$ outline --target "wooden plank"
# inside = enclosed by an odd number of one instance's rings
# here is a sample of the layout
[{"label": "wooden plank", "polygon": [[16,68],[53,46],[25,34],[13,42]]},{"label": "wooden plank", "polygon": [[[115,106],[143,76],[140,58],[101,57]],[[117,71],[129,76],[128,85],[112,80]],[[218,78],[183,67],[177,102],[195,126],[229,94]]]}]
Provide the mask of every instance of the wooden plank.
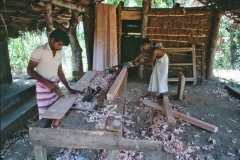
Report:
[{"label": "wooden plank", "polygon": [[44,128],[30,128],[29,131],[29,137],[31,144],[35,145],[46,146],[62,147],[81,148],[82,148],[102,149],[103,148],[108,149],[112,149],[112,145],[113,146],[117,144],[115,143],[121,139],[121,133],[102,130],[103,131],[90,131],[82,130],[70,129],[66,129],[58,128],[60,129]]},{"label": "wooden plank", "polygon": [[95,75],[96,75],[97,71],[88,71],[85,75],[72,86],[72,89],[77,90],[82,92],[83,90],[87,88],[87,84],[92,80]]},{"label": "wooden plank", "polygon": [[191,49],[193,48],[189,47],[182,48],[184,47],[180,48],[160,48],[166,52],[190,52],[193,50]]},{"label": "wooden plank", "polygon": [[167,120],[168,126],[168,128],[172,128],[171,129],[175,127],[176,120],[175,119],[173,116],[171,107],[170,106],[168,96],[164,95],[164,98],[163,99],[165,107]]},{"label": "wooden plank", "polygon": [[117,132],[105,131],[89,131],[79,130],[69,129],[71,130],[64,129],[38,128],[29,128],[29,139],[31,144],[41,146],[67,147],[74,148],[86,148],[97,149],[120,150],[125,150],[148,151],[162,151],[162,142],[160,141],[136,140],[121,139],[121,133]]},{"label": "wooden plank", "polygon": [[[168,78],[168,81],[178,82],[178,78]],[[185,81],[193,81],[193,78],[188,77],[186,78],[185,76]]]},{"label": "wooden plank", "polygon": [[124,67],[119,74],[113,84],[109,90],[107,94],[107,100],[111,100],[109,101],[113,100],[119,89],[120,85],[121,85],[124,78],[127,72],[127,67]]},{"label": "wooden plank", "polygon": [[193,81],[195,85],[197,83],[196,72],[196,57],[195,48],[195,44],[192,44],[192,56],[193,70]]},{"label": "wooden plank", "polygon": [[169,66],[180,66],[193,65],[193,63],[170,63]]},{"label": "wooden plank", "polygon": [[183,95],[185,83],[185,77],[182,72],[179,72],[178,81],[178,85],[177,96],[179,100],[183,100]]},{"label": "wooden plank", "polygon": [[77,94],[74,94],[66,93],[64,97],[59,99],[60,100],[58,100],[49,108],[43,113],[42,118],[51,119],[61,119],[73,104],[76,100],[77,96]]},{"label": "wooden plank", "polygon": [[114,116],[109,116],[107,119],[106,126],[106,130],[108,130],[116,132],[121,132],[122,130],[122,118],[120,117],[115,118]]},{"label": "wooden plank", "polygon": [[126,11],[122,10],[121,13],[121,20],[141,20],[141,11]]},{"label": "wooden plank", "polygon": [[96,8],[96,21],[94,43],[94,47],[93,64],[93,70],[103,70],[104,56],[104,34],[103,29],[106,19],[105,21],[104,16],[106,13],[104,11],[104,7],[106,4],[97,3]]},{"label": "wooden plank", "polygon": [[116,5],[109,5],[109,27],[110,25],[109,30],[109,41],[110,39],[109,48],[109,66],[113,66],[118,64],[118,60],[117,47],[117,27],[116,10]]},{"label": "wooden plank", "polygon": [[46,147],[37,145],[34,145],[35,160],[47,160],[47,152]]},{"label": "wooden plank", "polygon": [[[218,131],[218,127],[215,126],[210,124],[194,118],[172,110],[172,113],[175,118],[181,118],[181,119],[186,121],[199,127],[215,133],[216,132]],[[153,108],[160,110],[163,112],[165,112],[165,109],[158,104],[152,102],[148,100],[143,100],[142,103]]]}]

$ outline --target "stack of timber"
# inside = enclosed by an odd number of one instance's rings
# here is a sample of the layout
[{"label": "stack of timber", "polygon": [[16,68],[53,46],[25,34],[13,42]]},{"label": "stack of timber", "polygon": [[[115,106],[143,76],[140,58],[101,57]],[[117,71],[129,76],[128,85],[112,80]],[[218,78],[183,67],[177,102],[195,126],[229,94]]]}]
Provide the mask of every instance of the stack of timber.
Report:
[{"label": "stack of timber", "polygon": [[93,70],[102,70],[106,67],[108,66],[112,66],[118,64],[117,45],[117,37],[116,16],[116,6],[114,5],[102,4],[98,3],[96,6],[95,30],[94,33],[94,41],[93,62]]}]

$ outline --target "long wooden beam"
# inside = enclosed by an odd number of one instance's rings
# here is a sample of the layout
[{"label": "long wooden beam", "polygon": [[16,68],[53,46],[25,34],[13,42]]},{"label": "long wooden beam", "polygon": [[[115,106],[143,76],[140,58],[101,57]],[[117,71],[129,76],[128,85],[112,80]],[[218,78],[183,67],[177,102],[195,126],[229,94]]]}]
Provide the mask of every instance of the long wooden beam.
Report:
[{"label": "long wooden beam", "polygon": [[[183,114],[172,110],[172,113],[175,118],[181,118],[181,119],[186,121],[199,127],[215,133],[216,132],[218,131],[218,127],[215,126],[210,124],[194,118]],[[163,112],[165,112],[165,109],[158,104],[156,103],[154,103],[148,100],[143,100],[142,103],[153,108],[160,110]]]},{"label": "long wooden beam", "polygon": [[[73,3],[67,1],[61,0],[50,0],[52,1],[52,5],[53,4],[67,8],[75,10],[78,10],[80,12],[86,12],[85,6],[84,8],[82,5],[77,5]],[[49,0],[43,0],[41,1],[47,2],[51,1]]]},{"label": "long wooden beam", "polygon": [[109,90],[107,94],[107,100],[111,101],[112,100],[113,100],[119,89],[121,84],[122,84],[124,78],[127,72],[127,67],[124,67],[119,74],[113,84]]},{"label": "long wooden beam", "polygon": [[59,129],[43,128],[39,128],[31,127],[29,130],[29,135],[30,143],[34,145],[41,146],[67,147],[76,148],[86,148],[97,149],[120,150],[125,150],[148,151],[162,151],[162,142],[160,141],[137,140],[122,139],[120,132],[102,131],[91,131],[67,129]]}]

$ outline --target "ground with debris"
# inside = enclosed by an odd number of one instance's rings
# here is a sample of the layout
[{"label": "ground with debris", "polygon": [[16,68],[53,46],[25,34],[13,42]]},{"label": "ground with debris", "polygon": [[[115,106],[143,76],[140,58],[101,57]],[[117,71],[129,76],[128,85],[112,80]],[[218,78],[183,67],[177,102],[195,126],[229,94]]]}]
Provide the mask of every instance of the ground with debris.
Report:
[{"label": "ground with debris", "polygon": [[[153,160],[166,159],[195,159],[236,160],[240,159],[240,137],[239,133],[240,129],[240,100],[234,98],[224,89],[224,85],[220,82],[216,81],[207,81],[203,84],[199,84],[194,86],[190,83],[186,84],[184,92],[185,99],[182,101],[177,100],[175,95],[177,94],[177,83],[169,84],[169,100],[173,109],[177,111],[198,119],[216,126],[218,127],[218,131],[215,133],[210,132],[185,122],[177,119],[176,129],[172,130],[168,130],[166,127],[165,115],[158,111],[142,104],[140,101],[142,96],[146,93],[148,85],[146,81],[129,78],[127,85],[126,114],[131,115],[132,119],[124,121],[123,134],[123,138],[136,139],[159,140],[164,141],[164,146],[162,150],[158,152],[142,152],[120,151],[118,158],[121,159],[127,159],[128,156],[131,159]],[[29,144],[28,133],[28,128],[37,121],[36,115],[35,118],[30,120],[28,124],[15,133],[13,137],[7,140],[1,149],[1,155],[4,160],[17,160],[19,159],[30,160],[34,159],[33,147]],[[49,147],[47,147],[48,159],[55,159],[59,160],[76,159],[104,159],[108,152],[104,150],[77,149]],[[154,94],[152,100],[155,101],[155,97]]]}]

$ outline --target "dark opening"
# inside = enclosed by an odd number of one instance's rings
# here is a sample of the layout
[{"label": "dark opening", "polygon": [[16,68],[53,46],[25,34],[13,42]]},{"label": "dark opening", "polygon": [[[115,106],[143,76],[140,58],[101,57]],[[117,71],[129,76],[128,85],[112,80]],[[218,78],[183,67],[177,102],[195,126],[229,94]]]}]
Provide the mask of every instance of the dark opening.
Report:
[{"label": "dark opening", "polygon": [[[139,20],[124,20],[126,21],[122,21],[122,28],[121,47],[121,63],[132,61],[133,61],[136,56],[140,53],[140,46],[141,28],[141,21]],[[128,69],[128,76],[131,77],[138,77],[138,67],[133,67]]]}]

